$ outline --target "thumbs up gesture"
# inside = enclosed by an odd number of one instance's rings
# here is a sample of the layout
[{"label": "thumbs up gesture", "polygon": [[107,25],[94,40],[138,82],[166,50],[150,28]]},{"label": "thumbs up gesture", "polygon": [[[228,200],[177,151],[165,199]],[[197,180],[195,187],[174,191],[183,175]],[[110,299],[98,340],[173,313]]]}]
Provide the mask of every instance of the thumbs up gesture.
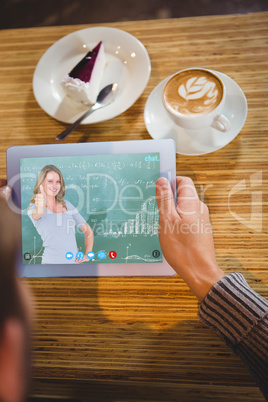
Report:
[{"label": "thumbs up gesture", "polygon": [[40,186],[40,193],[36,194],[35,199],[35,205],[36,203],[35,210],[35,214],[38,219],[45,215],[46,211],[46,203],[47,199],[42,183]]}]

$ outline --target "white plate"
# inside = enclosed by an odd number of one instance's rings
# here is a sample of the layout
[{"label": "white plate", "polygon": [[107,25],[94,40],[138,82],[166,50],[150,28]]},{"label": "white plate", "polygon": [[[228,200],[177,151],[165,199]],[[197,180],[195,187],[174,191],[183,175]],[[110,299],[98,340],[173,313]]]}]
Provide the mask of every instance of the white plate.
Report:
[{"label": "white plate", "polygon": [[217,72],[224,82],[227,94],[225,107],[222,113],[227,116],[231,123],[232,127],[228,132],[223,133],[211,127],[198,130],[187,130],[175,124],[170,117],[162,102],[162,92],[165,84],[170,77],[162,81],[151,93],[145,105],[144,118],[146,127],[151,136],[155,139],[170,138],[174,140],[176,144],[176,153],[186,155],[200,155],[209,153],[217,150],[229,144],[240,132],[245,122],[247,115],[247,101],[243,92],[236,82],[229,77],[222,73]]},{"label": "white plate", "polygon": [[107,27],[96,27],[83,29],[72,33],[60,39],[47,50],[38,63],[34,73],[33,82],[33,89],[35,97],[41,108],[48,114],[56,119],[66,123],[72,123],[86,110],[86,106],[80,105],[73,101],[66,95],[62,83],[64,77],[85,55],[90,50],[96,46],[99,41],[103,41],[107,62],[101,84],[101,88],[108,84],[117,82],[119,86],[118,94],[115,100],[111,104],[104,108],[96,111],[82,122],[82,124],[96,123],[101,121],[110,119],[122,113],[126,110],[137,100],[144,90],[149,80],[151,69],[151,65],[149,56],[144,46],[137,38],[126,32],[118,29]]}]

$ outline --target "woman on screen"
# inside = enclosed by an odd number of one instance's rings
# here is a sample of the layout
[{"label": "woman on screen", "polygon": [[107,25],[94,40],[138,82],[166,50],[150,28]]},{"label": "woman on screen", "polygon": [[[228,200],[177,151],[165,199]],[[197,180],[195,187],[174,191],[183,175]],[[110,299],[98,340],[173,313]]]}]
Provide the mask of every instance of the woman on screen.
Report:
[{"label": "woman on screen", "polygon": [[[65,183],[61,172],[55,165],[47,165],[42,168],[39,174],[33,191],[34,195],[30,201],[30,205],[28,209],[28,215],[42,239],[44,250],[42,258],[42,264],[52,264],[81,263],[89,260],[87,256],[88,251],[92,251],[94,238],[92,230],[78,211],[70,202],[63,199],[65,192]],[[75,225],[84,233],[85,247],[85,252],[83,257],[78,251],[75,234]]]}]

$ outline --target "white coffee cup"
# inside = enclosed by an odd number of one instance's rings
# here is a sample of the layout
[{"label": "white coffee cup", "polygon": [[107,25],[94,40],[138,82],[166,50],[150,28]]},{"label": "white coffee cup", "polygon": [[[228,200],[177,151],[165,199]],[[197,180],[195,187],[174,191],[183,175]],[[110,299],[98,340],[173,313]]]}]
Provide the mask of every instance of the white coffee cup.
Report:
[{"label": "white coffee cup", "polygon": [[194,130],[210,126],[222,132],[226,132],[230,130],[231,124],[229,120],[222,112],[225,105],[226,95],[226,91],[224,83],[217,73],[208,69],[200,68],[188,68],[177,72],[169,78],[163,90],[162,101],[167,111],[174,122],[178,125],[184,128]]}]

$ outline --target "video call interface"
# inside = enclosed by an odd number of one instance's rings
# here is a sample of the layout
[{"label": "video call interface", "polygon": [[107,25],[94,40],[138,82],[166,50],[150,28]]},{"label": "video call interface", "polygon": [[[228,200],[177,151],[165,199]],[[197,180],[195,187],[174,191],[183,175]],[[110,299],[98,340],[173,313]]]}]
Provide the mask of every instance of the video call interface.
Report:
[{"label": "video call interface", "polygon": [[[158,237],[158,223],[159,217],[155,194],[156,181],[160,176],[160,153],[141,153],[137,154],[98,155],[47,157],[37,158],[20,158],[22,228],[22,258],[23,264],[96,264],[131,263],[153,263],[162,262],[162,254]],[[57,193],[59,187],[64,188],[65,195],[61,198],[71,211],[54,212],[46,208],[45,214],[36,221],[31,217],[35,207],[34,188],[40,184],[41,170],[48,165],[55,166],[61,177],[57,189],[48,190],[43,186],[47,192],[45,200],[53,198],[51,191]],[[93,247],[86,252],[84,232],[80,229],[85,221],[93,232]],[[79,226],[76,217],[82,222]],[[50,261],[47,256],[52,256]],[[42,192],[39,186],[39,194]]]}]

